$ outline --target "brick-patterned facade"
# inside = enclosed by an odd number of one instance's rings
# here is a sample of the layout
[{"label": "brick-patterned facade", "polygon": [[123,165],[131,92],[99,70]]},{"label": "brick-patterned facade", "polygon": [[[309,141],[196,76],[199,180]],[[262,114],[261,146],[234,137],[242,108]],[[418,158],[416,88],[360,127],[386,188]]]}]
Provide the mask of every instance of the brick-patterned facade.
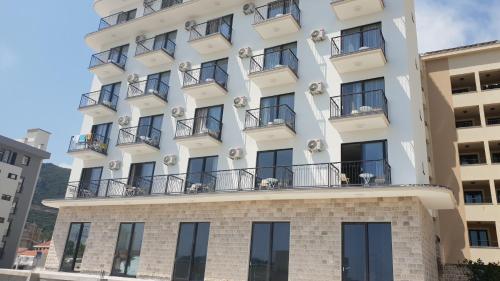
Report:
[{"label": "brick-patterned facade", "polygon": [[145,222],[144,240],[142,245],[138,277],[157,278],[163,280],[170,280],[172,275],[179,223],[192,221],[199,222],[210,222],[210,230],[205,277],[206,281],[246,281],[248,277],[248,268],[252,221],[289,221],[291,226],[289,272],[289,281],[322,281],[341,280],[341,222],[391,222],[392,226],[394,281],[433,281],[438,280],[432,217],[416,198],[380,198],[378,199],[340,199],[273,201],[256,201],[225,203],[212,203],[87,207],[61,208],[55,228],[51,247],[46,263],[46,270],[57,271],[60,264],[69,228],[70,222],[92,222],[91,228],[81,268],[82,273],[96,273],[102,270],[109,274],[111,267],[120,222]]}]

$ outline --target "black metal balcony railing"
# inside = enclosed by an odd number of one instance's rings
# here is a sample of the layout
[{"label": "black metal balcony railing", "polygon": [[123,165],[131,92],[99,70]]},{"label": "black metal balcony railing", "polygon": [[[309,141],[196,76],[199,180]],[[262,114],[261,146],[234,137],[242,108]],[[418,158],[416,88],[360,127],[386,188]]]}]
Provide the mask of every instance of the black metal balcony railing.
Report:
[{"label": "black metal balcony railing", "polygon": [[222,122],[213,117],[209,116],[204,116],[190,119],[186,119],[177,121],[175,138],[181,138],[207,135],[212,137],[218,140],[221,140],[222,126]]},{"label": "black metal balcony railing", "polygon": [[340,163],[341,179],[342,184],[354,185],[386,185],[391,183],[391,168],[389,164],[385,158],[380,160],[352,161],[348,161]]},{"label": "black metal balcony railing", "polygon": [[154,12],[169,8],[175,5],[182,4],[184,0],[145,0],[143,4],[144,6],[144,16],[145,16]]},{"label": "black metal balcony railing", "polygon": [[127,60],[127,56],[122,54],[121,55],[117,53],[110,50],[103,52],[92,55],[91,60],[88,68],[92,68],[109,63],[111,63],[122,69],[125,69],[125,65]]},{"label": "black metal balcony railing", "polygon": [[84,94],[82,95],[79,106],[80,109],[96,105],[103,105],[111,109],[116,111],[117,106],[118,102],[118,96],[114,94],[107,90],[102,89],[102,90]]},{"label": "black metal balcony railing", "polygon": [[135,144],[140,143],[144,143],[150,145],[154,147],[159,148],[161,136],[161,131],[157,129],[152,126],[146,125],[141,126],[125,128],[120,129],[118,136],[117,145]]},{"label": "black metal balcony railing", "polygon": [[268,52],[264,54],[260,55],[253,56],[250,60],[250,74],[259,72],[269,70],[280,67],[287,66],[298,76],[298,59],[294,53],[291,49],[284,49],[286,50]]},{"label": "black metal balcony railing", "polygon": [[385,40],[383,36],[381,28],[376,28],[368,30],[344,35],[332,38],[331,41],[331,53],[332,57],[342,56],[377,49],[381,49],[385,56]]},{"label": "black metal balcony railing", "polygon": [[90,150],[101,153],[105,155],[107,154],[107,150],[109,145],[109,138],[96,134],[88,134],[84,135],[72,136],[69,145],[68,152],[75,152],[87,150]]},{"label": "black metal balcony railing", "polygon": [[119,12],[103,18],[101,18],[98,29],[99,30],[105,29],[110,27],[113,26],[127,22],[135,18],[136,16],[136,10],[130,10],[132,11],[123,12]]},{"label": "black metal balcony railing", "polygon": [[155,38],[150,38],[142,41],[137,42],[137,46],[135,54],[137,56],[151,52],[155,51],[162,50],[166,53],[172,57],[174,57],[175,50],[176,46],[175,42],[169,39],[158,40]]},{"label": "black metal balcony railing", "polygon": [[147,80],[141,81],[134,83],[129,84],[128,92],[127,93],[127,97],[129,98],[148,95],[153,95],[157,96],[167,102],[167,98],[169,90],[169,86],[165,83],[157,79],[149,79]]},{"label": "black metal balcony railing", "polygon": [[489,90],[500,89],[500,82],[493,82],[489,83],[485,83],[481,85],[481,89],[484,90]]},{"label": "black metal balcony railing", "polygon": [[373,90],[364,92],[348,94],[332,97],[330,99],[330,117],[333,118],[345,117],[369,114],[378,113],[383,112],[388,119],[388,105],[384,90]]},{"label": "black metal balcony railing", "polygon": [[230,42],[231,42],[232,32],[232,24],[223,18],[212,20],[202,23],[194,25],[190,30],[190,34],[189,41],[195,40],[206,37],[213,34],[220,34]]},{"label": "black metal balcony railing", "polygon": [[211,66],[207,66],[191,70],[184,72],[183,83],[183,87],[187,87],[192,86],[215,82],[225,89],[227,89],[228,73],[220,67],[216,65]]},{"label": "black metal balcony railing", "polygon": [[247,110],[245,117],[245,129],[261,128],[270,127],[278,125],[284,125],[288,127],[295,132],[295,121],[296,115],[294,111],[287,105],[280,105],[278,106],[273,106]]},{"label": "black metal balcony railing", "polygon": [[254,24],[255,24],[285,15],[290,14],[297,22],[300,26],[300,22],[301,12],[299,6],[296,0],[283,0],[279,1],[274,1],[266,5],[261,6],[256,8],[254,16]]}]

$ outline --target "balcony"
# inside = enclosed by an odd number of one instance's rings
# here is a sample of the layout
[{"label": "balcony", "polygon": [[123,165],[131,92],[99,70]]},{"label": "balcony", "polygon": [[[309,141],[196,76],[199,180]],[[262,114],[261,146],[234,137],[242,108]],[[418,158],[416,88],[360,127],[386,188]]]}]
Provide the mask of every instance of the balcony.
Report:
[{"label": "balcony", "polygon": [[94,92],[83,94],[80,101],[79,107],[79,111],[83,113],[92,117],[101,117],[115,115],[118,102],[118,96],[106,90],[101,90]]},{"label": "balcony", "polygon": [[245,128],[244,130],[247,135],[256,141],[270,141],[290,139],[294,138],[296,134],[295,131],[295,112],[287,105],[283,105],[279,106],[274,106],[248,110],[246,111],[245,122]]},{"label": "balcony", "polygon": [[334,128],[340,132],[347,132],[362,131],[374,129],[383,129],[389,127],[387,99],[383,90],[376,90],[359,93],[347,94],[330,98],[330,120]]},{"label": "balcony", "polygon": [[78,159],[85,160],[93,160],[102,159],[106,158],[108,146],[109,146],[109,138],[100,135],[94,134],[88,134],[82,135],[72,136],[70,142],[68,150],[68,154]]},{"label": "balcony", "polygon": [[208,66],[190,70],[184,73],[183,82],[183,86],[182,88],[185,94],[196,100],[210,98],[219,97],[227,95],[227,88],[228,74],[220,67],[216,65]]},{"label": "balcony", "polygon": [[118,136],[117,146],[124,152],[133,155],[137,155],[158,152],[160,147],[161,131],[157,129],[147,125],[132,127],[120,129]]},{"label": "balcony", "polygon": [[381,29],[376,29],[335,37],[331,39],[331,60],[334,66],[339,73],[346,73],[366,70],[381,67],[383,67],[387,62],[385,54],[385,41]]},{"label": "balcony", "polygon": [[103,18],[101,18],[98,29],[99,31],[113,26],[128,22],[130,20],[134,19],[136,15],[136,10],[130,10],[132,11],[123,12],[119,12]]},{"label": "balcony", "polygon": [[128,58],[124,55],[117,55],[110,51],[105,51],[92,56],[90,61],[89,70],[100,78],[107,78],[118,75],[123,74],[125,70],[125,65]]},{"label": "balcony", "polygon": [[213,20],[193,26],[190,31],[189,44],[199,53],[203,55],[214,53],[222,51],[227,50],[232,46],[231,42],[232,28],[232,24],[223,17],[216,20]]},{"label": "balcony", "polygon": [[338,19],[343,20],[348,20],[359,17],[380,12],[384,9],[384,0],[333,0],[331,3],[332,8],[336,15]]},{"label": "balcony", "polygon": [[175,137],[177,143],[188,148],[200,148],[215,147],[221,145],[222,122],[210,116],[206,117],[199,117],[190,119],[186,119],[177,121]]},{"label": "balcony", "polygon": [[169,90],[169,86],[157,79],[150,79],[138,82],[129,84],[129,86],[126,101],[132,106],[137,108],[141,110],[146,109],[160,107],[164,107],[167,103],[167,98]]},{"label": "balcony", "polygon": [[122,9],[127,6],[138,2],[137,0],[93,0],[93,6],[96,12],[100,15],[106,15],[110,14],[113,10],[120,9]]},{"label": "balcony", "polygon": [[300,30],[300,18],[301,12],[295,0],[284,0],[280,1],[275,1],[263,6],[256,8],[254,15],[254,21],[253,25],[255,29],[263,39],[269,39],[283,36],[295,33]]},{"label": "balcony", "polygon": [[261,88],[266,88],[296,83],[298,79],[298,59],[291,49],[285,49],[287,50],[269,52],[265,54],[254,56],[250,59],[250,70],[249,77],[252,82]]},{"label": "balcony", "polygon": [[173,63],[176,44],[172,41],[168,39],[162,40],[154,40],[157,38],[150,38],[142,41],[137,42],[137,46],[135,55],[135,59],[147,67],[155,67],[161,65],[165,67],[169,67]]},{"label": "balcony", "polygon": [[[350,175],[348,171],[360,172],[360,167],[374,167],[360,162],[358,164],[350,163],[328,163],[280,166],[249,168],[198,173],[184,173],[131,179],[111,179],[99,181],[91,184],[75,182],[69,184],[68,195],[65,200],[44,200],[45,205],[57,208],[67,206],[125,205],[138,204],[157,204],[205,202],[226,202],[264,200],[286,200],[363,198],[400,197],[418,197],[428,209],[451,209],[456,206],[451,191],[444,187],[421,185],[391,185],[387,181],[381,184],[374,180],[368,184],[364,184],[365,179],[359,184],[349,184],[342,180],[349,176],[354,182],[354,174]],[[390,177],[382,174],[382,169],[378,178],[390,179]]]}]

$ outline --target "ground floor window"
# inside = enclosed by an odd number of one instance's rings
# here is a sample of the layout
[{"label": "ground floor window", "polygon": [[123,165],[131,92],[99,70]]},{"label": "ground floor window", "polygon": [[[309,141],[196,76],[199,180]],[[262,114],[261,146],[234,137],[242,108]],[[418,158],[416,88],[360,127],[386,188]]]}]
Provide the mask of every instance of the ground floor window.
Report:
[{"label": "ground floor window", "polygon": [[144,223],[121,223],[113,262],[112,275],[134,277],[136,276],[139,264],[141,247],[143,238],[144,227]]},{"label": "ground floor window", "polygon": [[290,226],[289,222],[260,222],[253,224],[252,230],[251,247],[249,271],[249,281],[288,281],[289,254]]},{"label": "ground floor window", "polygon": [[90,223],[71,223],[63,255],[60,271],[71,272],[79,272],[81,264],[86,245],[86,241],[88,237],[90,229]]},{"label": "ground floor window", "polygon": [[390,223],[344,223],[342,226],[342,281],[393,281],[392,239]]},{"label": "ground floor window", "polygon": [[174,281],[203,281],[204,277],[207,253],[210,223],[181,223],[180,225],[175,260],[173,278]]}]

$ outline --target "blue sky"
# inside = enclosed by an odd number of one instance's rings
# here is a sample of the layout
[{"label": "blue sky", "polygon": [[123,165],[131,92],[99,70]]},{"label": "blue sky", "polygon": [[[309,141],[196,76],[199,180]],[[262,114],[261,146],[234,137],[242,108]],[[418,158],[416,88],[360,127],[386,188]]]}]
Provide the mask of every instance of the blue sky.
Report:
[{"label": "blue sky", "polygon": [[[3,14],[0,18],[0,77],[1,86],[0,95],[0,134],[13,138],[20,138],[24,136],[26,129],[39,127],[52,132],[49,149],[52,153],[51,162],[68,167],[72,160],[66,154],[69,138],[80,130],[82,115],[76,110],[80,96],[89,89],[91,78],[87,68],[92,51],[84,43],[83,38],[85,34],[97,29],[99,19],[91,7],[91,0],[56,0],[34,1],[20,8],[17,1],[0,1],[0,10]],[[415,0],[420,51],[427,51],[484,41],[500,39],[500,18],[498,14],[500,0]]]}]

